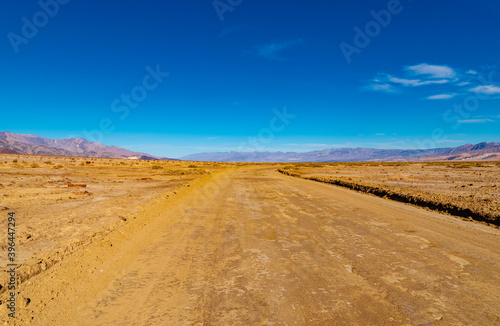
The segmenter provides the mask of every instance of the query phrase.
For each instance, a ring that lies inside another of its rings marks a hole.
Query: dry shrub
[[[400,173],[398,173],[398,174],[390,176],[388,176],[388,180],[391,181],[410,181],[413,179],[408,176],[404,174]]]

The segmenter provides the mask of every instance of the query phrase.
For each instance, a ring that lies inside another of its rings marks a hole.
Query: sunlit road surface
[[[59,283],[49,282],[47,278],[71,279],[71,264],[92,259],[92,249],[33,280],[33,291],[41,296],[55,287],[59,295],[44,306],[36,307],[33,324],[76,325],[495,325],[500,323],[500,231],[494,228],[325,184],[284,176],[269,168],[244,168],[222,173],[206,183],[192,188],[176,208],[160,214],[161,223],[132,246],[119,245],[127,239],[116,241],[119,252],[103,264],[103,270],[83,276],[65,289]]]

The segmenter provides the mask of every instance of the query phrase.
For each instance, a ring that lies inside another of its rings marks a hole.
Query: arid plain
[[[432,325],[500,325],[500,232],[498,228],[500,197],[500,165],[495,162],[253,164],[105,159],[1,154],[0,159],[0,214],[16,211],[18,296],[16,323],[20,325]],[[1,278],[1,320],[10,324],[5,305],[7,274]],[[7,269],[6,235],[2,240],[1,267]],[[7,232],[6,218],[2,218],[1,228]],[[410,198],[405,204],[400,198]]]

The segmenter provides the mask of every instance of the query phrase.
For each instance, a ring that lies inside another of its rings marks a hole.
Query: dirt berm
[[[300,173],[290,172],[280,168],[279,172],[286,175],[330,184],[339,186],[385,198],[426,208],[473,220],[484,222],[496,227],[500,227],[500,212],[496,203],[490,202],[484,202],[471,204],[470,202],[461,200],[444,195],[418,190],[377,184],[360,181],[349,178],[340,178],[317,176],[304,176]]]

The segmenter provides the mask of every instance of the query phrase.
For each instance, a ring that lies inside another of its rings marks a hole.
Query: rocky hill
[[[389,149],[355,148],[327,149],[302,153],[290,152],[237,152],[215,153],[201,153],[182,157],[183,160],[204,161],[241,162],[339,162],[372,161],[410,161],[433,160],[496,160],[500,159],[500,142],[494,143],[487,143],[483,142],[475,145],[469,144],[457,147],[426,149]]]
[[[93,157],[116,158],[127,158],[132,157],[140,159],[159,160],[167,160],[170,158],[158,157],[145,153],[131,151],[117,146],[107,146],[97,142],[91,142],[81,138],[57,139],[51,139],[29,134],[17,134],[9,132],[0,132],[0,152],[5,153],[33,154],[42,155],[72,156]]]

